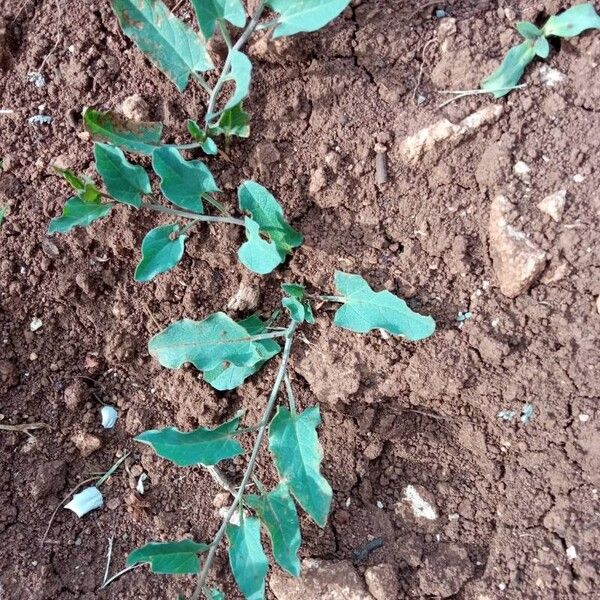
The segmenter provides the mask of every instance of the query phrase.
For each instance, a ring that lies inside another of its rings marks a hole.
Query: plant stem
[[[321,295],[317,297],[320,298],[318,299],[325,301],[341,303],[345,303],[346,302],[346,298],[345,297],[337,296],[331,296]]]
[[[280,388],[283,382],[291,352],[293,337],[298,324],[293,320],[288,329],[280,367],[275,380],[274,385],[265,408],[264,414],[244,476],[238,490],[221,526],[213,540],[199,576],[198,581],[191,600],[199,600],[219,545],[225,534],[227,526],[241,501],[246,488],[251,479],[258,455],[269,424],[269,418],[277,400]]]
[[[229,50],[233,49],[232,48],[232,42],[231,37],[227,28],[223,20],[219,18],[218,22],[221,33],[224,40]]]
[[[216,115],[213,114],[220,93],[226,81],[230,71],[232,55],[233,50],[238,51],[241,49],[257,27],[265,7],[266,0],[262,0],[256,9],[248,25],[240,37],[230,50],[223,66],[222,71],[210,95],[207,111],[205,117],[205,129],[208,129],[209,123]]]
[[[292,415],[296,415],[296,404],[295,397],[292,386],[290,378],[288,373],[286,371],[284,378],[289,408]]]
[[[211,222],[218,222],[231,224],[235,225],[244,226],[244,220],[233,217],[204,215],[190,211],[186,211],[172,208],[158,204],[144,203],[142,206],[151,210],[198,221]]]
[[[105,589],[114,581],[126,573],[139,567],[144,566],[142,565],[146,563],[137,563],[139,564],[132,565],[118,572],[104,582],[101,587],[97,588],[99,590]]]

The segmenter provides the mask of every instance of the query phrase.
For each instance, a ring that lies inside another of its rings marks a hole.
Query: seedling
[[[600,29],[600,18],[592,4],[581,4],[572,7],[561,14],[556,16],[551,16],[541,29],[528,22],[517,22],[516,29],[526,40],[520,44],[512,48],[507,54],[499,67],[481,83],[481,89],[492,94],[496,98],[503,97],[516,87],[529,63],[537,56],[544,59],[548,57],[550,50],[550,46],[547,38],[553,36],[568,38],[576,36],[588,29]]]
[[[185,433],[171,427],[142,432],[135,440],[150,445],[157,454],[181,467],[204,466],[234,496],[218,532],[209,544],[188,539],[165,542],[151,542],[131,553],[127,560],[127,568],[143,563],[149,564],[151,572],[165,574],[197,574],[199,578],[191,600],[224,598],[221,591],[207,587],[207,579],[222,538],[227,537],[229,560],[234,578],[246,599],[264,599],[268,561],[261,543],[261,525],[269,536],[275,562],[292,576],[300,575],[300,563],[297,553],[302,541],[296,504],[321,528],[326,524],[332,500],[332,489],[319,470],[323,455],[316,431],[321,421],[319,408],[314,406],[298,410],[287,367],[298,328],[315,323],[311,300],[341,304],[334,317],[333,325],[359,333],[380,330],[415,341],[429,337],[435,330],[434,319],[413,312],[405,302],[388,291],[375,292],[362,277],[337,271],[335,275],[336,296],[308,296],[302,284],[284,284],[282,305],[288,317],[285,327],[275,327],[276,315],[266,324],[256,315],[238,322],[223,313],[213,313],[202,321],[182,320],[170,325],[151,339],[148,346],[150,352],[164,367],[176,369],[189,362],[202,372],[204,380],[217,390],[235,389],[281,351],[281,362],[261,418],[257,424],[241,429],[242,411],[214,429],[201,428]],[[256,435],[240,485],[235,487],[220,471],[218,462],[243,455],[240,435]],[[264,437],[280,479],[278,484],[269,489],[253,475]],[[277,405],[282,385],[286,390],[287,406]],[[249,488],[253,482],[256,487],[251,494]]]
[[[75,195],[66,201],[62,216],[52,219],[48,233],[66,233],[75,227],[85,227],[97,220],[108,216],[116,204],[123,204],[138,209],[145,209],[168,214],[188,221],[183,227],[177,222],[156,227],[146,234],[141,247],[141,259],[135,271],[135,279],[140,282],[148,281],[176,266],[183,257],[186,239],[195,226],[202,222],[209,222],[233,225],[245,228],[247,240],[239,247],[238,255],[241,262],[254,273],[267,274],[284,261],[292,249],[302,244],[304,238],[289,225],[278,202],[268,190],[253,181],[245,181],[238,189],[239,207],[246,217],[231,217],[214,195],[220,191],[208,167],[199,160],[185,161],[174,147],[165,145],[155,150],[152,157],[152,168],[160,180],[160,191],[176,207],[159,204],[152,191],[149,174],[141,166],[130,163],[121,148],[97,141],[94,147],[96,169],[104,184],[103,190],[88,177],[75,175],[72,171],[56,169],[75,190]],[[141,145],[145,136],[139,130],[137,138],[129,135],[127,144],[132,147]],[[209,215],[204,213],[205,203],[217,208],[223,214]],[[97,122],[107,116],[93,110],[92,117],[86,111],[86,117]],[[120,130],[120,136],[124,138],[124,131]]]

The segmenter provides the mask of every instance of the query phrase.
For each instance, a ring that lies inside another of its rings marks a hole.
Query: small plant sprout
[[[160,190],[171,206],[159,203],[152,192],[149,174],[140,166],[130,163],[119,148],[97,141],[94,147],[97,171],[104,184],[103,191],[89,178],[76,175],[70,171],[57,169],[75,191],[75,195],[68,199],[61,216],[51,220],[48,233],[66,233],[75,227],[85,227],[97,220],[108,216],[116,205],[127,205],[136,209],[144,209],[171,215],[177,222],[159,226],[147,232],[141,246],[141,259],[135,271],[135,281],[145,282],[175,267],[183,257],[186,239],[195,226],[203,222],[218,223],[244,227],[247,239],[238,250],[239,260],[249,269],[260,274],[267,274],[284,262],[293,249],[302,244],[304,238],[288,224],[280,205],[271,193],[254,181],[245,181],[238,189],[239,208],[245,217],[231,217],[215,197],[219,189],[211,173],[203,163],[197,160],[186,162],[175,148],[164,146],[153,152],[152,167],[160,182]],[[205,214],[205,203],[217,208],[221,215]],[[186,221],[184,226],[178,221]]]
[[[548,57],[550,50],[550,46],[547,38],[553,36],[568,38],[576,36],[588,29],[600,29],[600,17],[596,12],[592,3],[575,5],[557,16],[551,16],[541,29],[529,22],[518,22],[516,28],[523,37],[524,41],[510,50],[498,68],[482,82],[481,89],[492,94],[496,99],[504,96],[517,87],[526,67],[537,56],[544,59]]]
[[[255,315],[237,322],[223,313],[214,313],[200,321],[183,320],[173,323],[149,340],[149,352],[164,366],[174,370],[190,362],[201,372],[205,381],[217,390],[228,390],[237,387],[277,355],[282,355],[272,388],[258,423],[241,428],[244,411],[239,412],[216,428],[200,428],[186,433],[170,427],[142,432],[135,440],[148,445],[160,456],[180,467],[203,466],[234,497],[211,543],[196,542],[189,539],[159,543],[151,542],[131,553],[127,560],[127,568],[146,562],[152,572],[166,574],[196,574],[198,578],[192,599],[197,600],[203,595],[206,599],[225,598],[220,591],[209,588],[207,583],[216,552],[223,538],[227,540],[230,566],[235,580],[246,599],[264,599],[268,560],[261,543],[261,527],[268,533],[275,562],[292,576],[300,575],[300,563],[297,553],[301,543],[297,505],[320,527],[326,526],[332,499],[332,488],[321,473],[322,449],[316,432],[322,419],[317,405],[301,409],[297,406],[288,367],[293,342],[299,329],[315,323],[311,300],[339,304],[333,321],[336,326],[360,333],[378,330],[413,341],[423,340],[434,333],[434,319],[413,312],[405,302],[388,291],[375,292],[360,275],[337,272],[335,276],[336,296],[309,296],[301,284],[283,284],[283,313],[278,311],[268,324]],[[244,454],[240,438],[244,435],[254,435],[252,449],[239,485],[235,485],[224,476],[217,463]],[[280,481],[270,489],[253,475],[265,437]],[[287,323],[274,327],[280,314],[287,314]],[[279,403],[282,387],[287,398],[286,406]]]

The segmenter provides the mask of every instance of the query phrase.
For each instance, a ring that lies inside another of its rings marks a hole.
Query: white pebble
[[[570,545],[566,550],[566,555],[569,560],[573,560],[577,558],[577,553],[576,549],[574,545]]]
[[[43,326],[43,322],[40,318],[34,317],[36,318],[33,318],[30,324],[30,332],[34,332],[38,330]]]
[[[118,417],[118,413],[116,409],[109,405],[104,405],[101,410],[101,414],[102,426],[106,429],[111,429],[114,427]]]
[[[103,506],[103,498],[101,493],[96,486],[91,486],[79,493],[74,495],[72,500],[63,507],[74,512],[80,518],[89,512],[95,509]]]
[[[579,420],[583,423],[587,422],[590,418],[590,415],[584,413],[580,413],[578,416]]]

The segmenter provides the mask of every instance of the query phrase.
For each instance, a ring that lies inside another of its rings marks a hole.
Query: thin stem
[[[331,296],[322,295],[318,296],[319,299],[325,301],[341,303],[345,303],[346,302],[346,298],[339,296]]]
[[[292,386],[290,378],[288,373],[286,372],[284,378],[289,408],[292,415],[296,415],[296,404],[295,397]]]
[[[256,28],[262,15],[266,4],[266,0],[262,0],[256,9],[248,25],[240,37],[230,50],[223,66],[222,71],[210,95],[208,106],[205,118],[206,130],[210,121],[215,117],[214,110],[221,91],[228,78],[230,70],[233,50],[239,51],[244,45]]]
[[[204,215],[192,212],[193,211],[186,211],[172,208],[158,204],[148,203],[144,203],[142,206],[151,210],[194,220],[208,222],[218,222],[231,224],[235,225],[244,226],[244,220],[233,217]]]
[[[118,572],[104,582],[98,590],[106,589],[110,584],[114,581],[126,573],[144,565],[146,563],[137,563],[139,564],[132,565]]]
[[[251,479],[258,455],[267,430],[269,419],[277,400],[280,388],[283,382],[291,352],[293,337],[298,324],[293,320],[288,329],[280,367],[265,409],[261,427],[258,432],[247,468],[236,495],[223,520],[222,524],[213,540],[199,576],[198,581],[191,600],[199,600],[219,545],[225,534],[227,526],[241,501],[246,488]]]
[[[257,341],[276,338],[281,337],[287,337],[289,330],[289,328],[283,331],[278,331],[268,332],[260,334],[250,336],[248,339],[252,341]]]
[[[233,49],[232,48],[232,40],[228,30],[223,20],[219,18],[218,22],[221,33],[222,36],[229,50]]]

